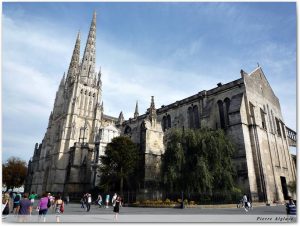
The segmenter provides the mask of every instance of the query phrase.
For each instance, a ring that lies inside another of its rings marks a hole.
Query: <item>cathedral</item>
[[[97,169],[100,164],[100,156],[104,154],[106,146],[115,137],[122,135],[128,135],[139,146],[144,158],[143,184],[139,192],[144,194],[152,190],[151,185],[160,179],[161,158],[164,153],[164,133],[171,128],[189,128],[194,129],[206,127],[213,129],[223,129],[235,144],[237,150],[233,158],[233,162],[237,172],[238,178],[237,184],[245,193],[250,194],[253,201],[265,201],[269,203],[276,201],[282,201],[292,194],[288,190],[288,183],[296,180],[296,168],[289,152],[289,145],[296,146],[296,133],[290,129],[284,124],[279,101],[269,84],[263,70],[259,66],[250,73],[241,70],[239,78],[226,84],[218,83],[216,87],[209,90],[200,91],[194,95],[156,109],[154,97],[149,98],[149,107],[145,114],[140,115],[137,102],[133,117],[125,120],[122,113],[117,117],[105,115],[102,99],[102,93],[101,70],[97,71],[95,67],[96,51],[96,14],[94,12],[82,59],[80,53],[81,37],[78,33],[67,74],[63,75],[56,94],[53,110],[50,114],[46,132],[41,143],[36,143],[33,155],[28,164],[28,173],[25,186],[25,191],[29,192],[33,191],[39,194],[46,192],[58,192],[71,194],[70,196],[88,191],[99,184],[99,173]]]

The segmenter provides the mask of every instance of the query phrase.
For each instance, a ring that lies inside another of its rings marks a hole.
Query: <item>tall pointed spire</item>
[[[148,116],[150,120],[152,125],[155,126],[156,124],[157,115],[156,112],[154,100],[154,96],[151,96],[151,104],[149,110],[148,108],[149,114],[149,116]]]
[[[151,103],[150,107],[151,109],[155,109],[154,96],[151,96]]]
[[[65,82],[65,71],[64,73],[60,83],[59,87],[64,86]]]
[[[69,67],[67,77],[67,81],[74,81],[74,79],[77,73],[79,68],[80,52],[80,30],[77,35],[75,46],[73,52],[73,53]]]
[[[136,105],[134,114],[134,118],[137,118],[139,116],[138,107],[138,101],[136,101]]]
[[[122,110],[119,115],[117,123],[121,125],[124,121],[124,118]]]
[[[88,83],[91,78],[92,80],[95,71],[95,67],[96,49],[96,12],[94,11],[93,17],[90,28],[87,41],[84,52],[81,65],[81,73],[80,75],[81,79],[84,83]]]

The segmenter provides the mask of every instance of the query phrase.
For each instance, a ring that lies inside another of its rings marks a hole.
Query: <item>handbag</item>
[[[64,211],[64,203],[63,201],[60,207],[60,212],[63,213]]]

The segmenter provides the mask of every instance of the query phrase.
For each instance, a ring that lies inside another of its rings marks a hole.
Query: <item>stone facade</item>
[[[34,191],[40,194],[46,191],[59,192],[68,192],[70,193],[87,191],[96,183],[95,166],[99,160],[99,156],[104,153],[104,149],[107,143],[109,143],[113,137],[121,135],[119,130],[114,126],[118,119],[103,114],[102,93],[101,71],[95,73],[96,41],[96,14],[94,13],[84,53],[80,63],[80,33],[77,37],[67,76],[64,75],[57,91],[53,109],[50,115],[47,131],[41,144],[36,144],[33,157],[29,163],[28,177],[26,183],[26,191]]]
[[[283,201],[290,194],[286,185],[291,181],[296,180],[296,168],[289,152],[289,145],[286,127],[282,116],[279,102],[260,67],[248,74],[241,69],[241,78],[226,84],[218,83],[216,88],[204,90],[194,95],[157,109],[155,108],[154,97],[152,97],[150,106],[145,115],[138,115],[138,102],[132,119],[124,120],[122,111],[118,118],[104,115],[103,102],[100,106],[102,94],[101,72],[95,73],[96,37],[96,15],[94,14],[84,54],[81,63],[79,62],[80,50],[80,34],[77,38],[67,77],[64,76],[59,87],[45,136],[41,144],[36,144],[33,157],[30,162],[26,187],[27,191],[34,191],[40,194],[46,191],[75,193],[85,191],[99,183],[99,178],[96,174],[96,168],[99,163],[99,156],[103,155],[106,146],[112,138],[121,135],[126,135],[139,145],[141,153],[143,153],[144,177],[140,188],[145,194],[148,190],[157,191],[157,184],[160,177],[161,157],[164,152],[164,133],[171,128],[190,128],[194,129],[205,127],[215,129],[222,128],[233,142],[237,150],[233,159],[238,175],[238,185],[245,192],[251,195],[253,201],[265,201],[270,203],[274,201]]]

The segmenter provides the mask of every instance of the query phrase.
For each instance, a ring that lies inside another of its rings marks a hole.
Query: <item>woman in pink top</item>
[[[40,218],[43,214],[43,220],[45,223],[46,219],[46,215],[48,210],[47,204],[48,206],[49,197],[48,199],[47,193],[44,193],[42,198],[40,200],[38,204],[37,208],[39,211],[39,221],[40,219]]]

